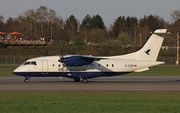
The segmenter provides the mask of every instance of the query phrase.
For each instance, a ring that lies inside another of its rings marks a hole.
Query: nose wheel
[[[24,81],[25,83],[29,82],[29,79],[25,78]]]
[[[30,78],[31,80],[31,77],[27,76],[26,76],[24,80],[25,83],[28,83],[29,81]]]

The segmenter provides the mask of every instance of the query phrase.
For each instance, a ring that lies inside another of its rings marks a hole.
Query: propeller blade
[[[61,47],[61,52],[59,53],[62,53],[58,56],[61,58],[57,61],[64,63],[65,55],[64,56],[63,51]]]

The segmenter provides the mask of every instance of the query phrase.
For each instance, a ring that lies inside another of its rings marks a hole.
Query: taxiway
[[[31,78],[31,79],[29,83],[24,83],[24,77],[14,76],[16,77],[0,77],[0,92],[24,92],[29,91],[27,92],[38,91],[48,91],[46,92],[53,91],[164,91],[169,92],[176,91],[180,92],[180,76],[124,76],[106,77],[102,77],[93,79],[89,79],[89,83],[75,82],[72,79],[64,78],[61,79],[57,77],[52,77],[44,78],[46,77],[35,78],[37,77]]]

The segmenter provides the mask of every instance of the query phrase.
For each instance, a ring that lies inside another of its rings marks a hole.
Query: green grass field
[[[14,76],[13,72],[15,68],[19,66],[18,64],[0,64],[0,76]]]
[[[178,66],[158,66],[150,68],[150,70],[142,72],[133,73],[127,74],[130,76],[180,76],[180,67]]]
[[[48,92],[25,92],[23,93],[0,93],[0,112],[3,113],[61,113],[116,113],[179,113],[180,109],[180,93],[178,92],[173,92],[169,93],[165,92],[103,92],[105,93],[99,92]]]

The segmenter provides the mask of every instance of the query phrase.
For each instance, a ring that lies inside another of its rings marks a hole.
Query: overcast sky
[[[81,22],[86,15],[88,14],[92,16],[95,15],[99,14],[102,18],[106,26],[109,27],[111,23],[112,23],[120,16],[125,16],[125,17],[129,16],[133,16],[138,18],[143,18],[145,14],[146,15],[149,16],[150,14],[155,15],[157,15],[161,17],[167,21],[172,22],[170,14],[173,10],[180,10],[180,0],[0,0],[0,15],[4,16],[6,20],[10,17],[14,18],[17,17],[22,14],[29,9],[36,9],[40,7],[41,6],[45,6],[49,9],[54,9],[58,16],[59,16],[63,18],[64,19],[68,18],[71,15],[73,15]]]

